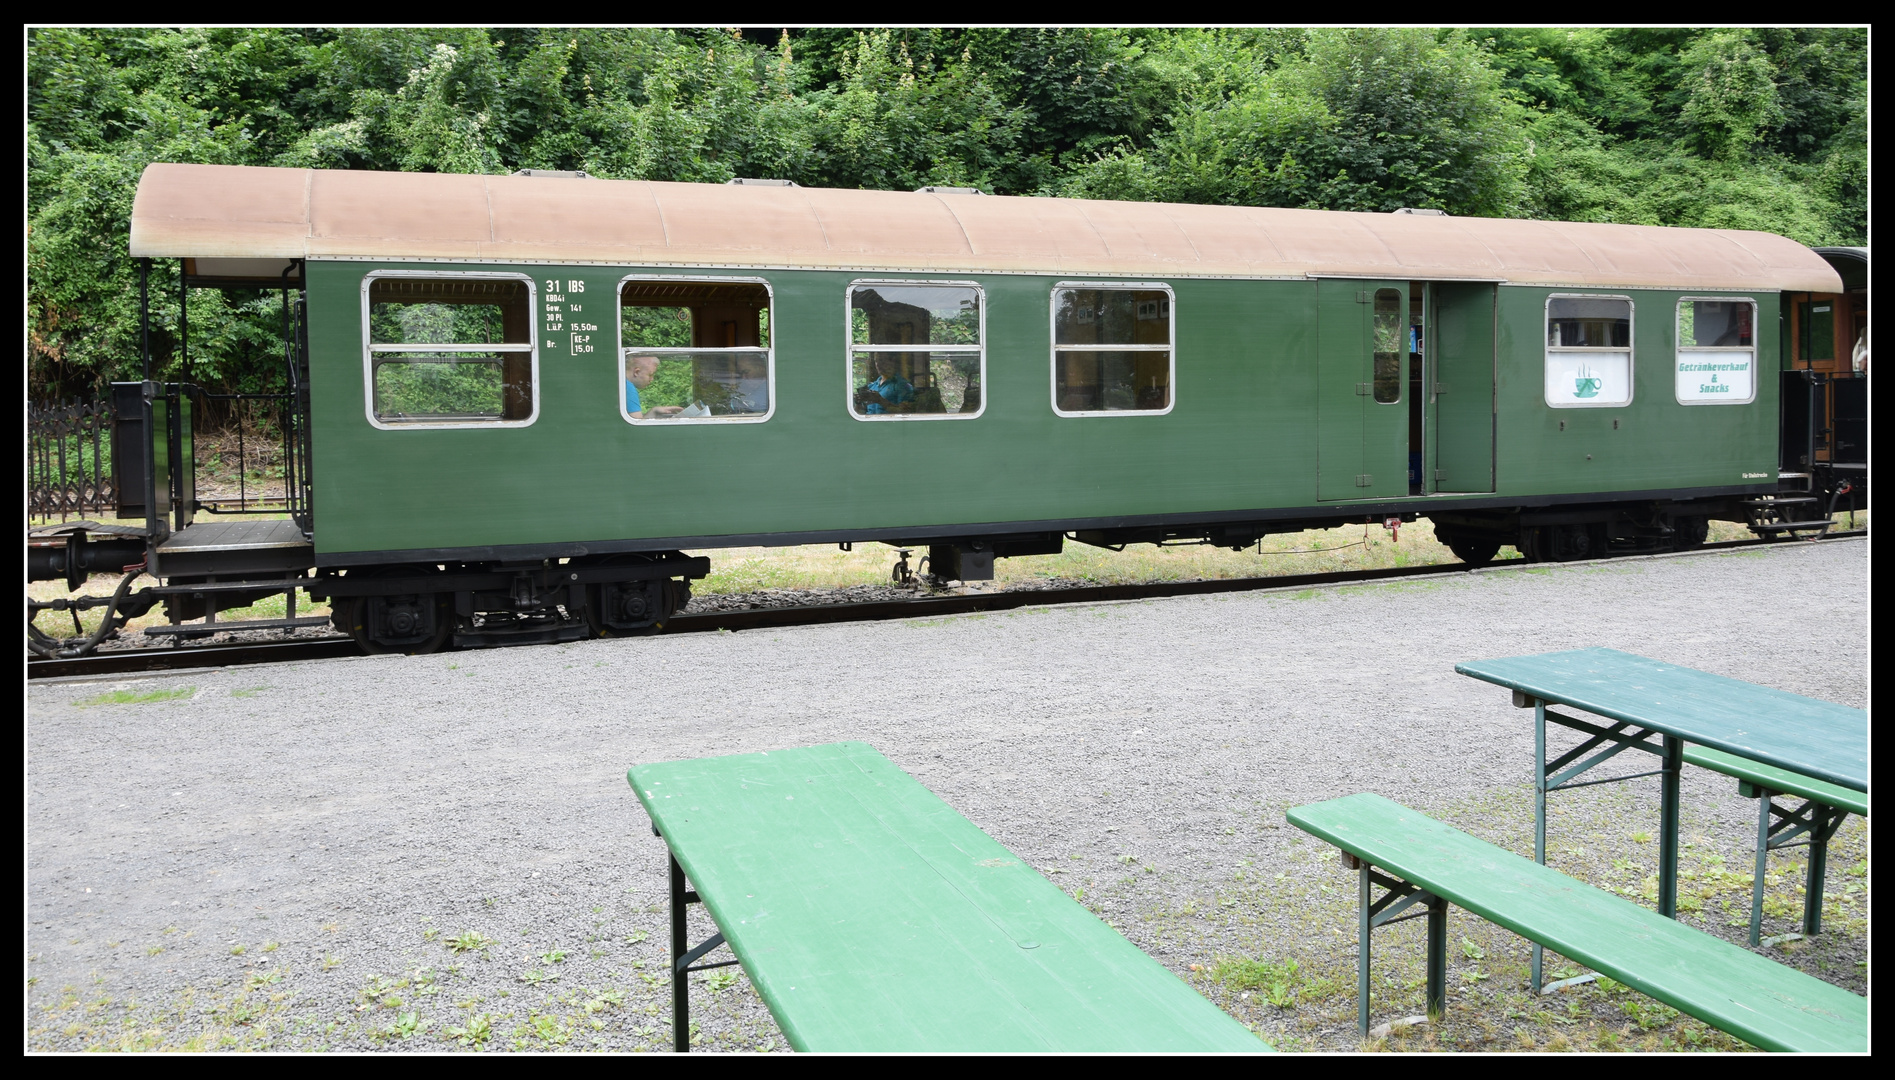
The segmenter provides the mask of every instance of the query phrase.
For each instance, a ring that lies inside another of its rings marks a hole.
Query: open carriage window
[[[1061,415],[1164,413],[1172,407],[1173,339],[1172,292],[1161,285],[1055,288],[1053,295],[1053,399],[1055,412]]]
[[[1745,404],[1756,400],[1756,304],[1749,299],[1684,298],[1678,304],[1675,391],[1680,404]]]
[[[1628,405],[1632,399],[1632,300],[1624,297],[1584,295],[1552,295],[1546,303],[1545,401],[1552,407],[1611,407]]]
[[[865,420],[972,418],[982,413],[985,370],[983,292],[976,285],[893,282],[853,284],[849,291],[849,405],[853,416]]]
[[[756,422],[767,419],[773,411],[773,352],[771,338],[771,296],[767,285],[759,281],[692,278],[641,279],[624,280],[620,290],[620,360],[618,379],[622,415],[631,423]]]
[[[479,425],[525,426],[537,415],[537,362],[534,341],[532,281],[520,275],[434,274],[422,272],[375,272],[366,277],[363,290],[366,349],[366,392],[371,422],[384,427]]]

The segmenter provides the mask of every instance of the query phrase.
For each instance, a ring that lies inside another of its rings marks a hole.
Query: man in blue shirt
[[[898,408],[913,401],[915,394],[914,386],[899,374],[899,359],[887,354],[877,355],[874,363],[878,377],[856,392],[856,401],[865,413],[875,415],[909,410]]]
[[[641,356],[628,359],[626,366],[625,397],[625,410],[634,419],[667,418],[683,410],[678,406],[656,406],[647,411],[643,409],[639,391],[650,386],[657,372],[659,361],[656,356]]]

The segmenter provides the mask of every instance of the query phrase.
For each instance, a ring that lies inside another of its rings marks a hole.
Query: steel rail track
[[[1297,589],[1318,586],[1480,572],[1505,572],[1547,564],[1509,560],[1475,569],[1459,563],[1325,573],[962,594],[889,601],[762,608],[676,616],[665,626],[665,634],[747,630],[832,623],[957,615],[1040,606],[1121,601],[1236,592]],[[28,660],[28,679],[71,678],[274,663],[362,655],[353,639],[339,635],[315,640],[212,646],[170,646],[119,650],[87,657]],[[1706,544],[1694,553],[1711,553],[1785,543],[1781,540],[1750,539]],[[1826,542],[1866,537],[1866,530],[1851,530],[1804,542]]]

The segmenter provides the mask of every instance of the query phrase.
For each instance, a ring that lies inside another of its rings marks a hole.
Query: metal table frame
[[[687,947],[687,905],[703,903],[699,894],[687,886],[686,876],[676,857],[667,850],[669,870],[670,949],[673,1008],[674,1050],[683,1054],[690,1051],[689,993],[689,972],[741,965],[738,959],[702,964],[696,962],[726,942],[721,930],[694,947]],[[655,826],[652,834],[663,837]]]
[[[1666,917],[1677,918],[1680,833],[1680,780],[1687,742],[1780,770],[1856,790],[1866,790],[1866,714],[1857,710],[1611,649],[1588,649],[1456,664],[1458,673],[1510,688],[1514,706],[1535,710],[1535,862],[1546,863],[1547,793],[1653,776],[1660,779],[1660,807],[1657,911]],[[1804,843],[1811,845],[1810,874],[1821,874],[1828,841],[1846,814],[1815,799],[1793,809],[1773,801],[1781,792],[1750,784],[1739,792],[1759,796],[1757,870],[1753,884],[1752,943],[1759,941],[1764,861],[1769,850]],[[1586,774],[1630,749],[1656,756],[1656,769],[1589,779]],[[1547,723],[1577,731],[1586,737],[1576,746],[1548,760]],[[1808,933],[1820,924],[1820,880],[1813,876],[1803,922]],[[1543,947],[1533,946],[1530,976],[1536,992],[1543,984]],[[1599,717],[1593,721],[1553,709],[1563,705]]]
[[[1764,885],[1769,851],[1805,846],[1810,848],[1807,865],[1802,933],[1810,937],[1820,932],[1828,843],[1850,812],[1807,797],[1799,807],[1780,806],[1775,800],[1790,794],[1747,782],[1740,782],[1740,794],[1748,796],[1754,792],[1760,801],[1749,933],[1749,944],[1760,946]]]
[[[1535,862],[1546,865],[1546,814],[1548,792],[1660,776],[1659,882],[1657,907],[1660,914],[1676,919],[1680,810],[1680,782],[1683,760],[1683,741],[1676,736],[1623,721],[1603,726],[1548,708],[1548,700],[1515,689],[1512,702],[1516,707],[1535,709]],[[1643,772],[1586,780],[1577,778],[1631,748],[1657,756],[1660,767]],[[1577,746],[1549,762],[1547,758],[1547,725],[1549,721],[1589,735]],[[1536,943],[1531,949],[1530,984],[1536,992],[1543,986],[1543,946]]]

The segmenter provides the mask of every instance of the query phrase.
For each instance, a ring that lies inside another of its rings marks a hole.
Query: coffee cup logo
[[[1597,396],[1602,386],[1602,378],[1590,369],[1582,367],[1576,374],[1574,382],[1574,397],[1581,399],[1589,399]]]

